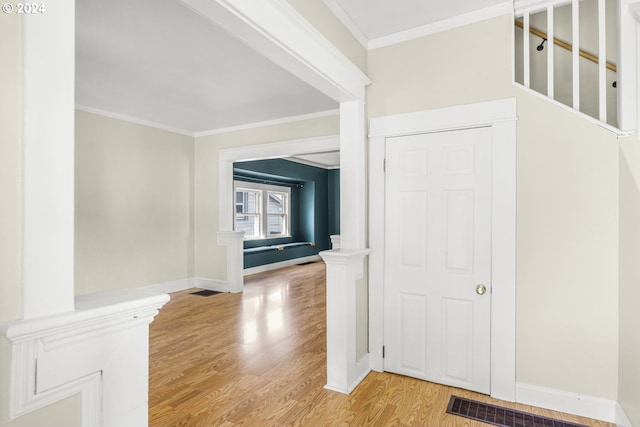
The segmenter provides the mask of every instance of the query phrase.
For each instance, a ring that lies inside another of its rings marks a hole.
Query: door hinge
[[[382,357],[385,358],[385,346],[383,346],[382,349]]]
[[[383,172],[386,172],[386,159],[383,159]]]

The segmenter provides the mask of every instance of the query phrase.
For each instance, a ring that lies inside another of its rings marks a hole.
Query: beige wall
[[[15,420],[6,424],[0,424],[3,427],[83,427],[82,423],[81,408],[81,395],[77,394],[61,401],[57,402],[42,409],[34,411]]]
[[[194,140],[190,137],[85,112],[76,111],[76,184],[75,275],[76,295],[111,289],[129,288],[193,277],[193,168]]]
[[[517,178],[517,381],[609,399],[617,399],[617,282],[618,220],[617,181],[618,177],[617,142],[615,136],[512,85],[511,16],[498,18],[396,45],[369,51],[368,73],[373,82],[368,91],[368,117],[374,117],[516,96],[518,109]]]
[[[309,22],[319,31],[353,63],[366,73],[367,57],[367,51],[352,34],[329,9],[322,0],[288,0],[291,5]]]
[[[302,121],[196,138],[195,153],[195,269],[196,276],[204,278],[226,280],[226,248],[217,245],[218,215],[218,149],[220,149],[291,140],[320,136],[333,135],[339,133],[339,116],[333,116],[322,118]]]
[[[638,364],[640,357],[640,311],[637,307],[640,303],[640,268],[639,264],[640,248],[640,189],[631,174],[630,166],[622,152],[620,158],[620,258],[619,263],[620,267],[619,314],[620,325],[619,340],[619,355],[620,359],[618,399],[633,425],[640,425],[640,368]],[[636,169],[640,164],[635,164]]]

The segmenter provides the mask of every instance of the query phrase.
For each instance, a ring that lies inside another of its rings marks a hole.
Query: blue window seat
[[[253,254],[274,251],[280,251],[285,250],[288,248],[300,247],[305,246],[315,246],[315,243],[311,242],[291,242],[293,243],[277,244],[279,245],[262,246],[244,249],[243,252],[245,254]]]

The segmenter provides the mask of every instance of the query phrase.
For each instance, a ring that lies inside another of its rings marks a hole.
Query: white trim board
[[[305,263],[320,261],[322,259],[318,254],[309,256],[287,260],[243,269],[243,275],[245,276],[274,270],[282,268]]]
[[[512,85],[532,95],[544,100],[561,109],[577,116],[589,122],[615,134],[620,138],[631,135],[634,132],[628,131],[624,131],[588,115],[547,96],[525,86],[520,83],[514,81]]]
[[[516,398],[515,367],[515,307],[516,189],[516,98],[506,99],[371,119],[369,199],[369,237],[371,251],[369,266],[369,303],[370,310],[369,345],[373,370],[381,371],[385,368],[381,350],[384,344],[384,251],[385,197],[383,192],[376,190],[385,187],[384,163],[386,139],[397,136],[461,129],[481,126],[492,127],[492,163],[493,167],[492,194],[492,289],[491,396],[513,402]]]
[[[619,413],[626,418],[623,410],[616,401],[571,392],[518,382],[516,385],[516,402],[543,408],[609,422],[616,422],[616,415]]]
[[[179,0],[204,18],[220,26],[245,44],[326,95],[340,103],[365,98],[365,86],[371,83],[367,76],[358,68],[335,46],[330,42],[312,25],[301,16],[287,1],[277,0],[250,2],[243,0]]]

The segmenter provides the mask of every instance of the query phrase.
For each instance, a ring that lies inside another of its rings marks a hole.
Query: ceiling
[[[382,37],[430,24],[504,3],[504,0],[324,0],[332,10],[336,5],[344,12],[357,28],[365,38],[370,41]]]
[[[276,121],[291,117],[328,114],[339,108],[337,103],[234,38],[221,28],[192,11],[178,0],[77,0],[76,5],[76,104],[78,108],[193,135],[262,122]],[[323,0],[338,7],[358,26],[352,31],[361,31],[369,40],[496,4],[501,0]]]
[[[247,124],[316,113],[339,108],[336,102],[249,48],[217,26],[206,20],[176,0],[83,0],[76,2],[76,104],[82,109],[94,110],[192,134]]]

